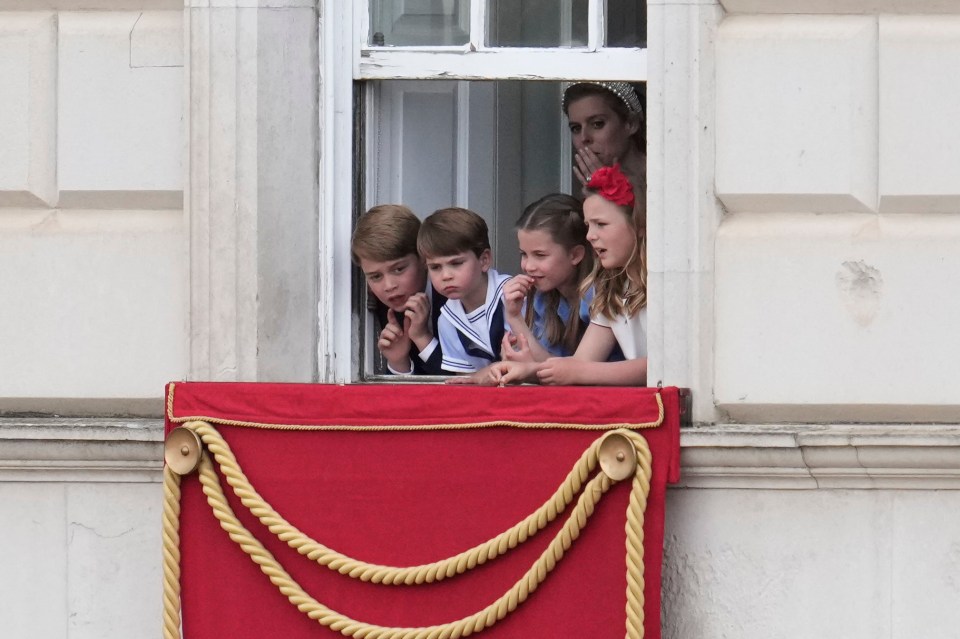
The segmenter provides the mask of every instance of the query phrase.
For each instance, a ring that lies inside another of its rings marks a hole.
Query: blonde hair
[[[516,225],[516,230],[531,231],[541,230],[547,232],[553,241],[569,252],[578,246],[584,247],[584,256],[577,266],[576,279],[578,286],[586,278],[593,268],[592,249],[586,239],[586,229],[581,202],[571,195],[555,193],[543,197],[526,207]],[[544,336],[551,345],[560,345],[569,352],[575,351],[585,329],[579,313],[579,298],[572,303],[568,300],[570,307],[570,317],[565,324],[559,316],[559,305],[563,297],[558,289],[543,293],[545,304]],[[534,323],[534,298],[536,291],[532,289],[528,292],[525,319],[526,324],[532,328]]]
[[[623,267],[613,270],[604,269],[599,260],[595,261],[592,271],[582,282],[580,289],[582,296],[593,285],[594,297],[590,306],[591,316],[603,316],[611,320],[620,315],[634,317],[647,303],[647,271],[646,248],[646,193],[645,182],[641,177],[627,174],[632,186],[635,200],[631,211],[627,206],[618,206],[625,216],[636,236],[636,244],[627,262]],[[602,196],[596,191],[585,187],[585,193],[588,197],[592,195]]]
[[[408,207],[397,204],[386,204],[373,207],[359,218],[351,240],[351,255],[354,263],[359,265],[361,258],[381,262],[399,259],[411,254],[417,255],[417,238],[421,223],[419,219]]]
[[[472,250],[478,259],[485,250],[490,250],[490,246],[487,225],[484,219],[472,211],[457,207],[450,207],[436,211],[425,219],[420,227],[416,243],[419,253],[425,257],[445,257]]]

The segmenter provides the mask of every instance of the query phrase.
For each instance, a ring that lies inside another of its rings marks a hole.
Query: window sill
[[[925,490],[960,489],[960,425],[848,425],[789,425],[737,424],[689,427],[681,430],[682,476],[679,488],[714,489],[912,489]],[[0,481],[161,482],[163,421],[154,419],[42,418],[0,418]]]
[[[679,486],[689,488],[800,489],[960,489],[960,425],[867,424],[807,425],[734,424],[695,427],[682,430],[682,478]]]
[[[161,481],[163,449],[163,421],[159,419],[41,418],[0,418],[0,482],[13,481],[42,482],[129,482],[152,483]]]

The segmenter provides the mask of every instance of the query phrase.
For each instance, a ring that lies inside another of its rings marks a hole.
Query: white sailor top
[[[510,279],[510,275],[502,275],[493,269],[487,272],[488,278],[486,298],[482,305],[470,313],[466,313],[460,300],[449,299],[441,310],[438,322],[438,333],[442,354],[442,370],[453,373],[471,373],[481,369],[493,362],[500,360],[501,343],[504,335],[509,328],[503,307],[502,292],[505,282]]]

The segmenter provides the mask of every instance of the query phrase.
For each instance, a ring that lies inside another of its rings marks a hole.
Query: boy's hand
[[[520,274],[513,277],[505,284],[503,289],[504,309],[508,318],[519,318],[522,312],[523,303],[530,290],[533,285],[534,281],[532,277]]]
[[[431,323],[431,307],[426,294],[421,292],[410,296],[405,305],[404,318],[405,331],[420,351],[427,346],[433,338]]]
[[[501,346],[501,357],[503,361],[528,362],[534,362],[535,360],[529,346],[529,342],[523,333],[516,335],[511,332],[507,332],[504,336]]]
[[[580,383],[578,375],[583,366],[583,362],[577,360],[572,357],[551,357],[541,364],[540,368],[537,372],[537,376],[541,384],[548,385],[574,385]]]
[[[399,372],[411,372],[409,354],[411,343],[408,333],[400,325],[392,309],[387,310],[387,324],[381,332],[377,345],[379,350],[387,360],[391,368]]]

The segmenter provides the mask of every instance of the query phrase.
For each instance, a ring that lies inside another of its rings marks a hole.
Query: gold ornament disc
[[[167,464],[177,475],[186,475],[192,473],[199,466],[202,448],[200,437],[191,429],[184,427],[177,427],[170,432],[165,440],[164,451],[164,457]]]
[[[635,447],[629,439],[620,433],[613,432],[606,435],[600,445],[598,452],[598,458],[602,471],[614,481],[621,481],[634,475],[637,463]]]

